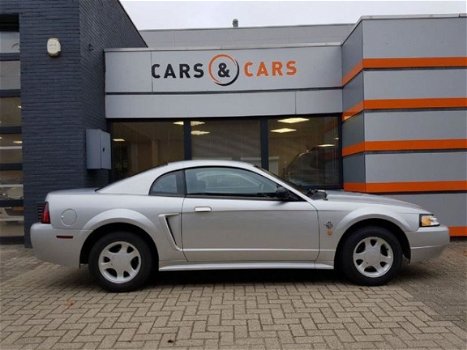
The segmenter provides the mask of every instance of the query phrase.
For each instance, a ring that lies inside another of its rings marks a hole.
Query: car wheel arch
[[[102,237],[113,232],[120,232],[122,231],[131,233],[137,235],[143,239],[147,243],[154,255],[154,258],[157,264],[159,261],[159,255],[156,243],[149,233],[144,230],[138,226],[132,224],[126,223],[109,223],[111,224],[106,224],[97,228],[88,235],[82,246],[80,254],[80,264],[88,264],[89,254],[93,245]]]
[[[342,255],[342,249],[346,240],[356,231],[361,228],[366,227],[374,226],[378,227],[382,227],[390,231],[396,237],[400,244],[402,249],[403,254],[409,261],[411,257],[410,245],[407,237],[403,230],[397,225],[391,221],[379,218],[371,218],[369,219],[365,219],[354,223],[349,227],[346,230],[341,237],[337,246],[334,261],[334,266],[339,268],[340,264],[340,259]]]

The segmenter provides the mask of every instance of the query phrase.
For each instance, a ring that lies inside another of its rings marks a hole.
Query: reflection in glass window
[[[239,196],[270,197],[274,195],[277,189],[276,183],[258,174],[241,169],[222,167],[208,167],[204,168],[186,169],[186,178],[187,194],[215,195],[228,196]]]
[[[152,186],[149,194],[156,195],[169,195],[173,196],[176,195],[183,194],[182,183],[183,172],[178,171],[164,175],[158,178]]]
[[[323,188],[339,186],[340,160],[339,154],[338,117],[284,117],[269,120],[269,170],[281,177],[301,187],[319,187]]]
[[[228,120],[230,119],[216,120],[203,119],[200,124],[192,127],[192,149],[193,159],[215,159],[244,161],[250,163],[261,166],[260,134],[259,120],[244,119]]]
[[[2,164],[21,163],[22,161],[22,147],[20,146],[16,146],[6,147],[0,146],[0,156],[1,162]]]
[[[115,180],[131,176],[137,173],[165,163],[183,160],[184,156],[183,135],[183,123],[180,125],[173,122],[166,122],[153,121],[149,122],[114,122],[112,125],[112,163],[113,177]]]
[[[0,184],[4,185],[7,184],[22,184],[23,182],[23,172],[19,170],[0,170]]]
[[[0,97],[0,165],[5,169],[17,169],[15,170],[0,170],[0,198],[1,202],[0,213],[0,236],[24,236],[23,193],[23,174],[21,170],[22,164],[22,149],[21,120],[21,101],[19,96],[20,82],[20,66],[19,55],[11,55],[19,52],[19,31],[5,31],[0,33],[0,53],[11,54],[7,56],[8,60],[0,61],[0,90],[7,91],[7,97]],[[16,135],[11,133],[16,131]]]
[[[0,61],[0,89],[5,90],[15,90],[20,89],[20,61]]]
[[[20,49],[19,44],[19,32],[7,31],[1,31],[0,34],[0,53],[19,53]]]
[[[4,127],[21,126],[21,103],[19,97],[2,97],[0,100],[0,127]]]
[[[1,237],[10,236],[24,236],[24,212],[23,207],[0,207],[0,227]]]

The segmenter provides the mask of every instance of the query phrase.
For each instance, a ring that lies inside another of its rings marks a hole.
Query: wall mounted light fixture
[[[49,56],[52,57],[57,57],[60,55],[61,51],[61,46],[60,42],[58,38],[49,38],[47,42],[47,51]]]

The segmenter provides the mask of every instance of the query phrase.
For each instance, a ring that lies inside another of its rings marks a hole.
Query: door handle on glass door
[[[194,208],[195,212],[211,212],[212,210],[212,208],[210,207],[196,207]]]

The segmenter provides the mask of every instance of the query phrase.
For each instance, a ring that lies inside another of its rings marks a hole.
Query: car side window
[[[203,167],[199,168],[187,169],[185,172],[186,178],[187,195],[218,196],[224,197],[228,196],[239,197],[274,198],[278,187],[276,183],[256,173],[242,169],[225,167]]]
[[[183,174],[180,170],[175,172],[169,173],[161,176],[155,180],[151,187],[149,195],[162,196],[183,196],[184,191],[183,188]]]

